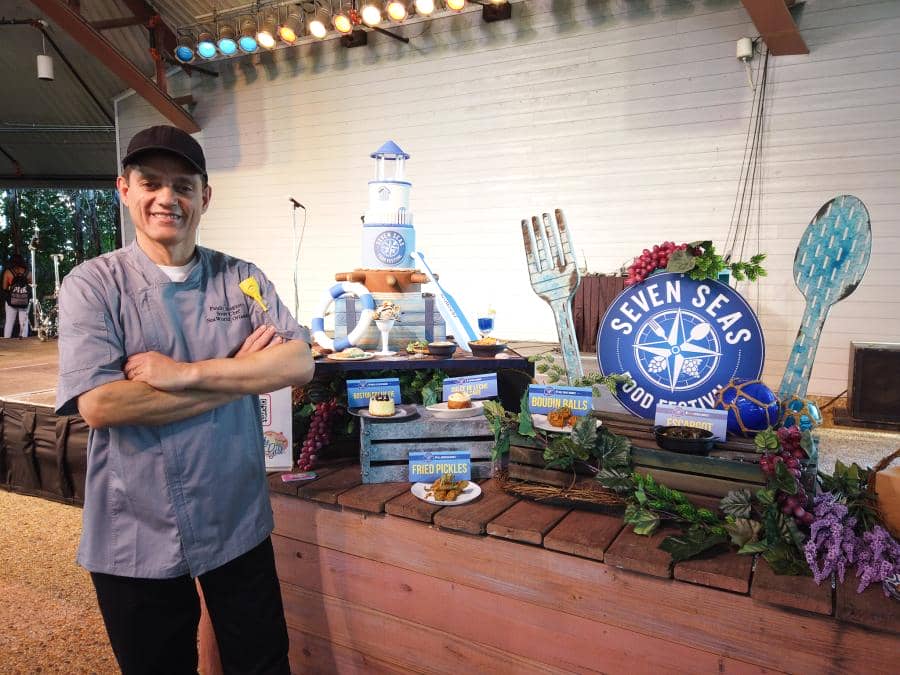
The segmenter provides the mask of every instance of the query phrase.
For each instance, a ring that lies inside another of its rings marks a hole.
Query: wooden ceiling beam
[[[133,26],[138,25],[144,25],[147,23],[147,19],[141,17],[133,16],[131,17],[127,17],[90,21],[91,25],[96,29],[101,31],[106,30]]]
[[[789,55],[808,54],[809,50],[801,35],[792,15],[788,8],[788,4],[793,4],[793,0],[789,3],[784,0],[742,0],[743,5],[772,55]]]
[[[157,48],[172,53],[177,45],[177,37],[170,27],[162,21],[157,12],[144,0],[122,0],[123,4],[137,17],[142,17],[146,20],[154,19],[154,26],[157,28],[160,41]],[[154,30],[154,27],[148,27],[149,30]]]
[[[176,126],[189,133],[195,133],[201,129],[190,114],[182,108],[162,89],[151,79],[146,76],[131,62],[126,58],[80,15],[61,0],[31,0],[34,4],[84,48],[133,89]]]

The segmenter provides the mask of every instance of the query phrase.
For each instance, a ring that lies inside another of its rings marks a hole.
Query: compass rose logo
[[[673,404],[698,408],[715,407],[716,393],[734,378],[759,379],[764,362],[765,346],[761,327],[752,309],[743,297],[728,285],[712,280],[695,280],[680,273],[661,273],[625,289],[610,305],[600,323],[597,340],[599,370],[604,374],[618,373],[628,376],[631,381],[617,388],[615,396],[626,409],[640,417],[653,418],[657,403]]]
[[[711,324],[695,313],[679,308],[661,312],[648,319],[638,330],[634,343],[635,361],[646,378],[658,386],[672,393],[693,388],[705,382],[716,369],[721,352],[718,338]]]
[[[397,231],[389,230],[378,235],[374,242],[374,251],[378,260],[387,265],[393,265],[398,263],[404,258],[406,251],[406,243],[403,237]]]

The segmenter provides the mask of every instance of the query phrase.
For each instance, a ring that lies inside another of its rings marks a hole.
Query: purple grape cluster
[[[806,492],[800,482],[801,475],[800,464],[800,459],[794,455],[794,451],[783,449],[776,453],[770,454],[766,453],[760,459],[760,468],[768,480],[776,476],[777,464],[782,463],[794,479],[795,483],[795,492],[789,493],[781,490],[777,492],[776,498],[783,514],[787,516],[792,516],[798,525],[810,526],[814,519],[813,514],[806,510],[808,499]]]
[[[808,456],[805,450],[801,447],[802,435],[799,426],[796,425],[788,428],[782,427],[776,431],[783,452],[787,452],[793,457],[799,460],[808,458]]]
[[[690,247],[685,243],[678,245],[671,241],[667,241],[659,245],[654,245],[652,249],[644,249],[641,255],[634,258],[633,263],[627,268],[628,274],[624,285],[629,286],[641,282],[653,271],[660,268],[664,269],[668,264],[669,259],[672,253],[677,250],[686,250]]]
[[[309,471],[313,469],[318,459],[319,450],[331,442],[331,431],[333,423],[340,413],[336,399],[316,404],[312,415],[308,432],[301,447],[301,453],[297,464],[299,471]]]

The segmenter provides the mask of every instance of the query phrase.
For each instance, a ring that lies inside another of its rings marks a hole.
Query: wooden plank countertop
[[[414,355],[400,352],[392,356],[376,356],[372,358],[359,360],[332,360],[325,357],[316,359],[315,364],[316,376],[332,375],[341,372],[355,372],[362,371],[440,369],[450,371],[490,372],[500,368],[518,369],[533,373],[534,365],[525,358],[509,348],[497,356],[485,357],[477,356],[458,348],[451,357],[441,357],[419,354]]]
[[[890,672],[900,647],[900,602],[885,598],[879,586],[856,596],[856,580],[849,577],[835,594],[827,583],[817,587],[809,577],[777,577],[765,563],[730,551],[673,565],[668,555],[656,547],[669,530],[644,538],[623,525],[620,515],[545,505],[506,494],[493,479],[481,483],[483,496],[469,504],[442,508],[414,498],[407,483],[362,484],[358,464],[318,468],[318,480],[284,485],[279,474],[269,476],[276,521],[275,542],[282,581],[304,577],[303,567],[326,562],[340,569],[344,580],[363,574],[381,585],[404,569],[402,588],[428,587],[429,602],[482,602],[471,587],[497,594],[505,609],[529,613],[529,627],[541,626],[542,613],[553,611],[556,624],[540,643],[563,659],[552,672],[593,670],[563,648],[574,636],[590,634],[590,622],[601,622],[606,639],[616,639],[617,631],[633,631],[641,635],[642,667],[654,660],[646,651],[657,648],[675,656],[658,662],[659,672],[670,672],[679,661],[678,648],[689,646],[697,654],[682,654],[694,672]],[[302,641],[304,653],[321,653],[323,629],[307,623],[312,618],[293,616],[292,643]],[[509,666],[522,672],[544,672],[541,653],[516,646],[524,661]],[[435,649],[445,649],[442,636],[422,626],[416,627],[416,636]],[[500,655],[488,650],[486,637],[475,656],[484,668]],[[351,611],[324,589],[329,605],[322,611],[342,613]],[[308,602],[309,585],[289,591],[298,596],[285,604]],[[442,562],[449,555],[453,561],[438,574],[428,552]],[[606,651],[602,671],[615,671],[615,656]],[[703,653],[719,654],[714,662],[695,661]],[[571,602],[560,614],[559,598]],[[467,628],[455,624],[451,632],[464,633]],[[316,665],[301,654],[297,663]],[[375,617],[359,616],[354,621],[376,621]],[[346,659],[362,658],[351,648]],[[360,580],[359,594],[370,587]],[[380,653],[373,643],[373,664]],[[533,586],[522,581],[537,576]],[[397,630],[410,630],[404,621]],[[393,615],[389,607],[378,610]]]

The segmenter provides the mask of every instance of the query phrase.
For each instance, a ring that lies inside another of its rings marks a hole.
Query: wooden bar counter
[[[538,504],[508,495],[491,480],[482,483],[483,495],[471,504],[440,508],[415,499],[406,483],[361,485],[359,465],[345,464],[319,469],[319,480],[285,486],[278,475],[269,478],[276,526],[273,537],[291,641],[291,660],[293,672],[460,673],[604,672],[611,673],[881,673],[896,672],[900,647],[900,603],[884,598],[879,586],[857,597],[852,578],[837,593],[806,578],[778,577],[762,562],[731,553],[674,565],[656,547],[666,532],[647,538],[634,535],[618,516]]]

